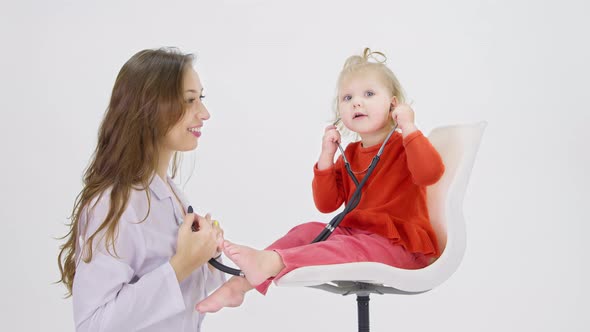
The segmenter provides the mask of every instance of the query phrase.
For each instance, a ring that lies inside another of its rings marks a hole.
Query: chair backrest
[[[486,122],[479,122],[474,124],[449,126],[436,128],[428,135],[429,139],[441,156],[445,167],[445,172],[442,178],[435,184],[427,188],[428,202],[428,208],[432,224],[437,235],[439,243],[439,248],[442,254],[438,261],[444,260],[444,269],[452,273],[458,266],[464,254],[466,241],[465,234],[465,221],[463,215],[463,200],[471,172],[483,133],[487,124]],[[437,265],[436,261],[433,265]]]

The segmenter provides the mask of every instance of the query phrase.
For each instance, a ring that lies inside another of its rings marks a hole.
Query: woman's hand
[[[398,104],[394,109],[392,115],[393,120],[398,124],[398,128],[400,128],[402,132],[403,137],[405,137],[411,133],[417,130],[414,121],[414,112],[411,107],[407,104]]]
[[[179,228],[177,238],[177,247],[176,254],[171,258],[170,263],[175,271],[179,282],[183,280],[187,277],[197,268],[207,262],[210,258],[214,257],[219,244],[223,242],[219,240],[220,232],[220,228],[214,229],[210,216],[208,215],[204,218],[193,213],[189,213],[184,217],[184,221]],[[198,231],[194,232],[191,230],[193,222],[198,222]]]
[[[215,232],[216,242],[217,247],[216,248],[216,252],[213,258],[217,258],[221,254],[223,250],[224,236],[224,232],[219,223],[216,219],[212,223],[213,231]]]
[[[334,125],[330,125],[325,128],[324,136],[322,140],[322,148],[319,160],[318,161],[318,169],[322,170],[331,167],[333,164],[333,160],[337,149],[337,145],[341,140],[340,134]]]

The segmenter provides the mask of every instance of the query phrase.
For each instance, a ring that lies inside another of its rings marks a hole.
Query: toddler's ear
[[[398,101],[396,96],[393,96],[391,100],[391,104],[390,111],[391,111],[396,107],[398,106]]]

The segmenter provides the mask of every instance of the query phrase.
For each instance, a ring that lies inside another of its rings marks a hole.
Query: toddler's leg
[[[224,246],[224,254],[241,269],[251,286],[257,286],[264,284],[268,284],[268,280],[276,275],[285,267],[279,254],[275,251],[279,248],[297,248],[298,246],[307,245],[325,228],[325,224],[314,222],[310,222],[295,227],[284,236],[275,242],[264,250],[259,250],[225,241]],[[336,229],[335,234],[344,234],[344,229]]]
[[[325,229],[326,223],[316,222],[310,222],[298,225],[293,228],[286,234],[267,247],[265,250],[285,249],[308,245]],[[263,294],[265,294],[273,278],[266,280],[255,288]],[[339,234],[347,234],[342,228],[338,227],[334,231],[332,236]]]
[[[291,271],[297,268],[306,266],[338,264],[356,262],[378,262],[399,268],[412,269],[417,269],[427,266],[427,261],[423,257],[415,255],[405,250],[402,246],[391,244],[389,240],[378,235],[365,232],[352,230],[350,235],[337,234],[333,235],[325,241],[287,249],[274,249],[280,256],[285,267],[275,276],[276,280]],[[255,288],[263,294],[265,294],[271,281],[268,281]]]
[[[261,281],[265,280],[259,287],[263,288],[265,293],[271,280],[266,280],[270,277],[272,277],[281,271],[284,267],[281,257],[272,249],[281,248],[291,248],[303,245],[307,245],[325,228],[325,224],[317,222],[311,222],[299,225],[290,230],[286,235],[276,241],[265,250],[257,250],[244,246],[236,245],[228,241],[225,242],[224,251],[227,256],[239,266],[248,277],[248,280],[242,277],[233,277],[212,294],[204,300],[196,305],[196,309],[201,312],[214,312],[218,311],[224,307],[233,307],[241,305],[243,301],[245,293],[253,288],[250,284],[257,284]],[[335,230],[334,234],[344,234],[342,230],[339,228]]]
[[[284,249],[310,244],[320,233],[324,229],[326,225],[325,223],[315,222],[309,222],[307,223],[301,224],[294,227],[282,237],[277,240],[264,250]],[[337,228],[335,232],[339,233],[341,229]]]

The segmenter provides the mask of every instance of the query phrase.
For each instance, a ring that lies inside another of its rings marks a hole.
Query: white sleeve
[[[185,310],[184,300],[174,271],[171,265],[167,262],[138,279],[133,267],[145,258],[145,245],[137,219],[132,208],[127,208],[119,222],[119,231],[115,242],[117,258],[106,251],[104,241],[99,241],[100,235],[95,238],[98,244],[94,245],[93,256],[90,262],[79,261],[74,278],[73,291],[74,319],[77,331],[134,331],[164,320]],[[103,198],[89,214],[87,238],[102,222],[108,210],[108,199]]]

